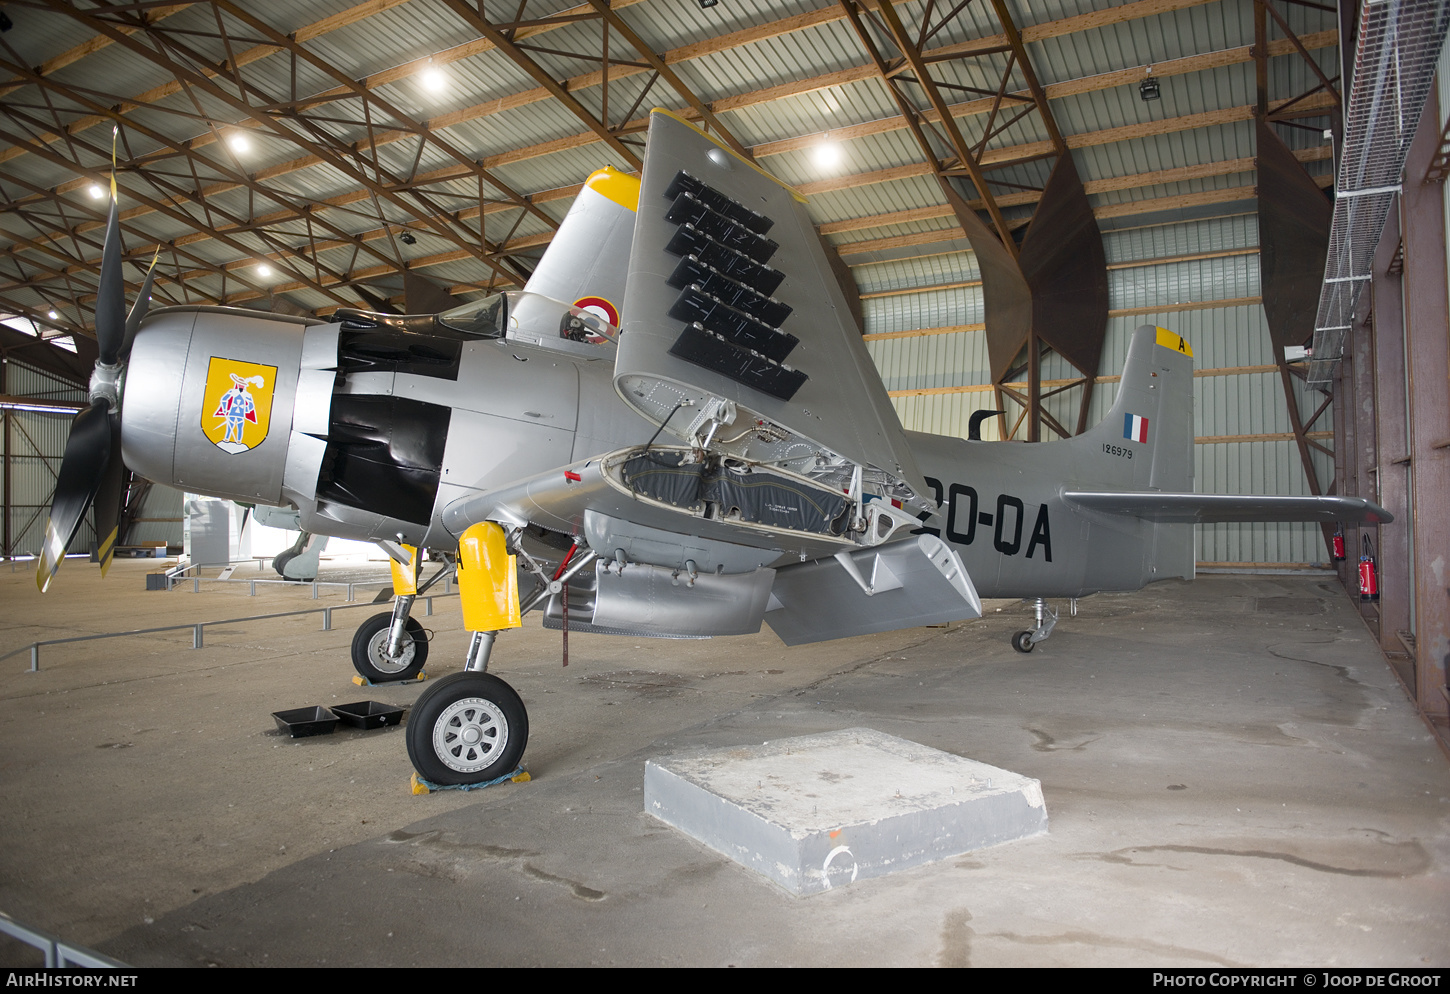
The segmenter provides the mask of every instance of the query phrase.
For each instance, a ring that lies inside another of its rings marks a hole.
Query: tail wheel
[[[385,612],[370,617],[358,629],[352,642],[351,656],[354,667],[360,675],[374,683],[412,679],[422,670],[428,654],[427,633],[416,619],[409,618],[405,625],[406,634],[400,652],[395,655],[389,653],[388,647],[392,618],[392,612]]]
[[[420,776],[439,784],[472,784],[493,780],[512,772],[518,765],[528,741],[527,711],[518,695],[507,683],[492,675],[464,671],[439,679],[420,696],[408,716],[406,736],[409,757]]]
[[[1034,644],[1031,639],[1033,632],[1029,630],[1024,630],[1013,635],[1011,641],[1013,648],[1017,651],[1023,653],[1028,653],[1032,651]]]

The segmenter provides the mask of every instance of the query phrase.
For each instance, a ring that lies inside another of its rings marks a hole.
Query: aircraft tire
[[[427,633],[418,621],[410,617],[406,624],[406,631],[412,640],[405,643],[399,656],[390,656],[387,652],[387,643],[393,612],[383,612],[368,618],[357,630],[351,645],[351,661],[359,674],[373,683],[407,680],[414,678],[422,670],[428,655]]]
[[[1029,630],[1025,630],[1017,633],[1012,636],[1011,641],[1013,648],[1017,651],[1023,653],[1029,653],[1033,650],[1034,644],[1031,640],[1033,632]]]
[[[405,730],[409,757],[420,776],[439,785],[483,783],[511,773],[518,765],[528,741],[528,720],[526,710],[517,693],[504,681],[490,674],[467,672],[450,674],[434,682],[417,700],[409,714]]]

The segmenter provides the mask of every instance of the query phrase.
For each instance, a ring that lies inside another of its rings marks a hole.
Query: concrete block
[[[692,751],[647,761],[644,784],[645,811],[800,896],[817,893],[863,879],[1047,832],[1047,815],[1039,781],[864,727],[766,742],[757,746]]]

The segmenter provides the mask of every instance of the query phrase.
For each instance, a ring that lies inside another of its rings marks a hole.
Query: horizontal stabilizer
[[[766,621],[787,646],[981,617],[981,602],[959,556],[943,540],[924,534],[906,540],[776,570]],[[855,568],[849,571],[838,559],[849,556]]]
[[[1067,502],[1089,510],[1167,523],[1261,522],[1362,522],[1382,524],[1393,521],[1393,515],[1382,507],[1363,498],[1342,496],[1288,496],[1167,493],[1153,491],[1109,492],[1065,491],[1062,496]]]

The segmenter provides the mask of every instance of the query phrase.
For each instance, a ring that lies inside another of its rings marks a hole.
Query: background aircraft
[[[494,638],[536,608],[550,627],[637,636],[700,637],[756,632],[764,620],[789,645],[981,616],[979,596],[1036,598],[1038,626],[1013,637],[1022,652],[1048,636],[1055,621],[1044,599],[1137,588],[1155,579],[1194,576],[1191,522],[1241,520],[1392,520],[1382,508],[1358,498],[1196,495],[1192,491],[1192,347],[1171,331],[1144,325],[1133,336],[1114,408],[1099,426],[1076,438],[1041,444],[992,443],[907,432],[900,425],[799,196],[684,121],[656,110],[640,180],[605,169],[591,176],[526,287],[435,315],[396,316],[341,310],[332,322],[213,307],[170,307],[145,318],[145,287],[129,320],[124,316],[114,201],[96,319],[100,351],[89,408],[77,416],[64,458],[37,578],[44,591],[94,499],[104,569],[113,550],[121,464],[159,483],[245,502],[293,508],[305,532],[380,542],[394,558],[395,609],[364,622],[353,641],[353,664],[372,680],[409,678],[421,669],[428,643],[409,610],[422,589],[419,548],[454,552],[465,625],[473,634],[463,671],[433,681],[416,701],[407,726],[408,753],[422,776],[439,783],[483,782],[513,771],[528,740],[527,712],[514,690],[487,670]]]

